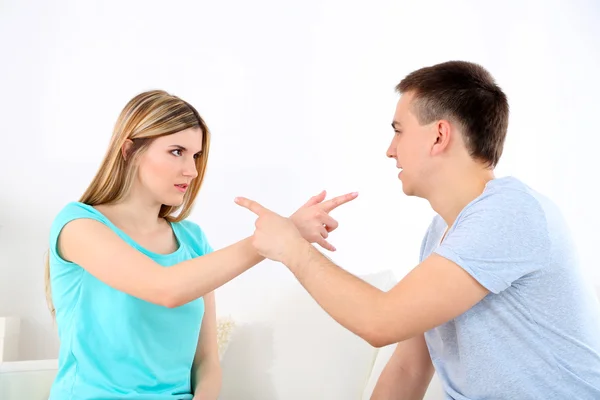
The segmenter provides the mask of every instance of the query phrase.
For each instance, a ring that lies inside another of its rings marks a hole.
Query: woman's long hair
[[[162,205],[158,216],[173,222],[181,221],[189,215],[204,178],[209,153],[210,133],[205,123],[195,108],[179,98],[161,90],[153,90],[141,93],[129,101],[122,111],[116,123],[107,152],[95,176],[79,201],[92,206],[119,202],[128,193],[134,181],[137,171],[135,160],[145,151],[154,139],[190,128],[200,128],[203,134],[202,152],[196,161],[198,176],[190,184],[184,196],[183,203],[179,206]],[[47,303],[53,318],[55,315],[50,283],[49,254],[45,261],[45,282]],[[133,140],[133,145],[128,153],[127,160],[123,157],[122,150],[126,140]]]

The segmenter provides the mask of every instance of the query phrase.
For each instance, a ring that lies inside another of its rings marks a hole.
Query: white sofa
[[[292,281],[281,291],[286,294],[267,306],[267,316],[243,321],[234,321],[235,325],[228,336],[222,328],[229,325],[225,322],[220,325],[221,350],[223,373],[223,387],[220,399],[225,400],[368,400],[378,377],[394,349],[393,345],[378,350],[343,328],[321,309],[296,281]],[[0,362],[0,400],[46,400],[53,379],[56,373],[56,360]],[[361,277],[366,281],[383,290],[391,288],[395,284],[394,274],[386,272]],[[435,375],[426,395],[425,400],[442,400],[444,396],[438,379]],[[265,302],[260,298],[256,300],[260,305]]]
[[[276,305],[268,308],[268,319],[259,319],[237,325],[222,359],[224,373],[221,400],[305,400],[309,399],[344,400],[368,400],[381,370],[381,366],[390,356],[394,346],[377,349],[344,328],[336,322],[324,311],[317,304],[296,281],[291,281],[277,293],[285,292],[285,296],[275,298]],[[367,282],[383,290],[389,290],[397,282],[391,270],[360,277]],[[436,378],[431,386],[426,400],[444,399]]]
[[[0,399],[5,400],[47,400],[50,388],[56,374],[57,366],[57,360],[34,360],[30,361],[22,361],[0,362]]]

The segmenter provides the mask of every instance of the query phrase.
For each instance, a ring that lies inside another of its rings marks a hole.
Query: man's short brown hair
[[[427,124],[439,119],[448,119],[460,125],[464,134],[465,143],[472,157],[483,162],[491,167],[495,167],[501,157],[508,125],[509,109],[507,98],[490,73],[480,65],[462,61],[451,61],[419,69],[409,74],[395,87],[400,94],[410,92],[414,94],[413,110],[421,124]]]

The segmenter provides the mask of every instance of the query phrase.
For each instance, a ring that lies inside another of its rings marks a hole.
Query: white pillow
[[[391,356],[396,348],[397,344],[391,344],[381,348],[377,350],[376,357],[368,381],[366,385],[362,396],[362,400],[370,400],[371,396],[376,384],[378,379]]]
[[[225,353],[227,349],[236,325],[234,320],[229,316],[217,317],[217,340],[218,346],[219,360],[222,360]]]
[[[299,400],[316,399],[339,400],[359,399],[369,376],[377,351],[365,341],[344,328],[325,312],[297,281],[293,280],[278,290],[281,295],[268,319],[238,325],[229,344],[229,348],[223,360],[223,385],[220,400],[252,399],[263,400]],[[360,278],[383,290],[388,290],[396,283],[392,271],[385,271]]]

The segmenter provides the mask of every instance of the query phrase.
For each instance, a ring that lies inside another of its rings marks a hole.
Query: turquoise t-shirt
[[[212,250],[201,228],[193,222],[185,221],[171,224],[178,243],[178,249],[169,255],[157,254],[144,249],[93,207],[79,202],[72,202],[62,209],[53,222],[50,234],[50,279],[60,342],[58,373],[51,390],[50,400],[92,400],[125,399],[148,400],[192,400],[191,379],[191,370],[204,313],[204,299],[200,298],[177,308],[169,308],[150,303],[117,290],[103,283],[78,265],[64,260],[59,255],[57,249],[58,235],[67,222],[80,218],[87,218],[97,220],[111,228],[120,238],[164,267],[168,267],[189,259],[207,254]]]

